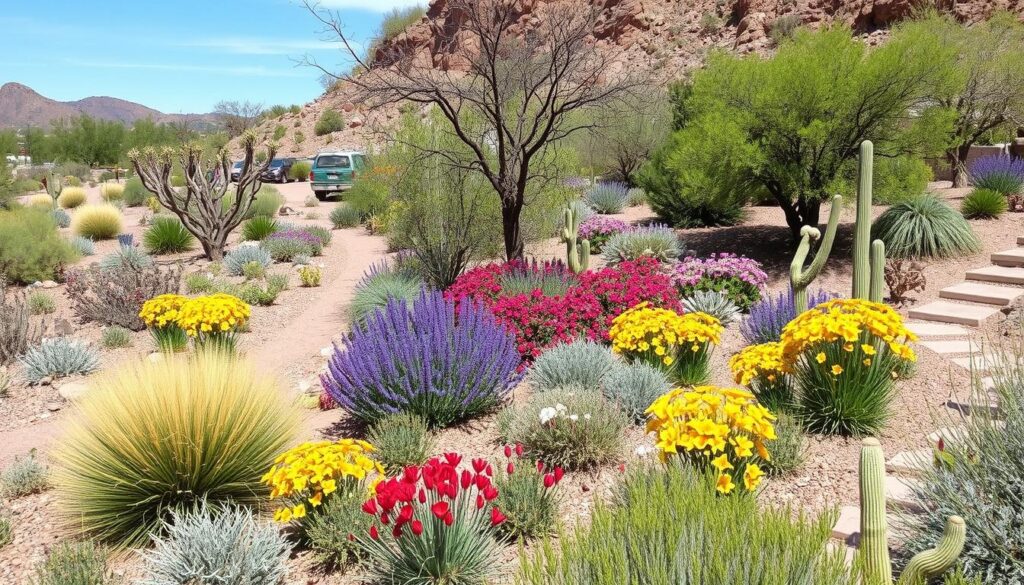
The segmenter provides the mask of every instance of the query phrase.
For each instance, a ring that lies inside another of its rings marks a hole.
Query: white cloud
[[[182,43],[180,46],[214,49],[234,54],[261,55],[288,55],[310,51],[338,50],[338,44],[324,41],[301,39],[275,39],[240,37],[222,37],[218,38],[199,39]]]
[[[428,4],[426,0],[321,0],[320,4],[324,7],[340,9],[356,9],[383,13],[398,8],[405,8],[419,5],[424,7]]]
[[[211,73],[242,77],[251,77],[306,78],[313,76],[311,70],[305,68],[283,69],[275,69],[259,66],[213,66],[182,64],[135,63],[125,62],[100,61],[68,59],[67,63],[71,66],[110,69],[155,70],[159,71]]]

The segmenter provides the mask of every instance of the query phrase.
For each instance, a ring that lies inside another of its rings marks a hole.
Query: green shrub
[[[13,540],[13,530],[11,518],[6,513],[0,513],[0,548],[2,548],[8,544]]]
[[[303,132],[296,130],[293,135],[293,140],[297,145],[303,143],[305,139],[305,136]]]
[[[105,372],[93,380],[64,439],[52,455],[59,464],[56,481],[62,505],[79,529],[122,548],[144,545],[152,534],[159,532],[173,509],[182,512],[205,502],[214,507],[230,502],[239,506],[261,507],[267,503],[267,493],[261,477],[293,438],[297,420],[274,380],[256,372],[252,365],[221,352],[201,352],[193,355],[165,357],[157,362],[137,361],[116,372]]]
[[[410,303],[419,296],[423,288],[423,280],[407,272],[384,266],[380,269],[372,269],[355,287],[350,307],[351,320],[355,323],[362,323],[376,311],[385,307],[391,299],[399,299]]]
[[[334,132],[342,131],[345,127],[344,116],[336,110],[329,108],[324,110],[315,124],[314,131],[317,136],[322,136]]]
[[[606,398],[617,405],[635,424],[642,424],[647,420],[646,410],[657,398],[671,389],[672,385],[661,370],[643,362],[629,363],[618,362],[605,376],[602,381],[602,388]]]
[[[365,534],[371,523],[371,518],[361,509],[365,499],[365,492],[350,482],[342,482],[342,488],[330,495],[316,511],[305,518],[302,526],[305,538],[318,560],[330,569],[338,569],[365,557],[365,549],[351,536]]]
[[[57,166],[54,170],[54,174],[62,177],[67,181],[68,177],[72,177],[79,187],[82,181],[88,181],[91,177],[91,168],[86,164],[78,162],[66,162]]]
[[[184,281],[187,294],[204,294],[210,292],[213,288],[213,279],[206,273],[197,272],[191,273],[185,276]]]
[[[61,542],[50,553],[46,559],[36,570],[32,585],[102,585],[113,582],[109,577],[105,552],[90,541],[83,542]]]
[[[251,207],[246,215],[246,219],[258,216],[273,217],[275,216],[285,200],[283,196],[275,187],[264,184],[260,189]]]
[[[271,238],[263,240],[259,246],[268,253],[275,262],[289,262],[295,257],[301,255],[309,255],[313,252],[307,244],[300,240],[289,238]]]
[[[364,221],[371,216],[377,216],[385,212],[388,208],[390,191],[389,186],[382,176],[378,174],[364,174],[357,178],[350,189],[346,191],[344,196],[347,203],[352,209],[356,210]]]
[[[779,17],[771,24],[769,36],[777,45],[791,38],[801,23],[801,19],[799,15],[795,14],[787,14]]]
[[[153,261],[151,257],[133,246],[119,246],[115,251],[103,257],[99,263],[99,267],[105,271],[110,271],[126,269],[138,271],[153,266]]]
[[[45,292],[39,291],[32,291],[27,298],[30,311],[32,315],[41,315],[52,314],[56,309],[56,304],[53,298]]]
[[[390,40],[402,33],[411,25],[417,22],[425,15],[426,11],[423,6],[416,5],[405,8],[396,8],[385,14],[380,27],[380,38],[384,40]]]
[[[18,498],[44,491],[49,486],[48,471],[37,459],[34,448],[27,457],[17,458],[0,472],[0,495],[9,498]]]
[[[806,451],[806,445],[802,427],[796,418],[786,413],[777,413],[778,417],[774,424],[777,438],[769,444],[771,459],[763,461],[762,465],[769,476],[784,476],[792,473],[804,462]]]
[[[145,205],[147,199],[152,195],[144,186],[141,180],[136,177],[132,177],[125,182],[123,196],[123,201],[126,207],[140,207]]]
[[[670,262],[678,258],[682,252],[678,237],[672,229],[662,226],[652,226],[633,229],[615,234],[606,242],[602,250],[602,255],[608,264],[614,265],[620,262],[634,260],[646,256],[652,257],[661,262]]]
[[[753,496],[742,494],[722,498],[715,490],[712,479],[678,463],[673,465],[641,468],[628,473],[609,505],[598,500],[589,523],[580,523],[572,534],[561,533],[556,547],[550,539],[520,554],[520,568],[516,581],[525,585],[618,585],[630,583],[733,585],[794,584],[853,585],[859,581],[848,574],[842,547],[831,551],[827,546],[836,516],[834,512],[821,514],[812,520],[789,509],[761,508]]]
[[[118,326],[109,326],[102,331],[101,344],[104,348],[113,349],[127,347],[131,345],[131,332],[126,328]]]
[[[153,218],[148,228],[143,235],[143,243],[147,251],[152,254],[169,254],[185,252],[191,250],[194,246],[196,238],[187,230],[179,219],[175,217],[161,215]]]
[[[319,226],[308,226],[301,228],[301,230],[313,235],[319,239],[323,247],[326,247],[332,241],[333,235],[329,229]]]
[[[272,140],[279,141],[285,137],[287,130],[285,126],[279,124],[275,126],[272,137]]]
[[[972,253],[980,250],[980,242],[963,216],[944,203],[937,195],[926,194],[892,206],[876,219],[872,228],[872,237],[883,240],[888,257],[904,258],[953,257]]]
[[[568,470],[585,469],[610,462],[619,454],[623,430],[629,424],[624,414],[600,394],[562,389],[536,394],[524,406],[507,408],[498,415],[498,432],[504,442],[522,444],[530,457],[538,459],[550,467],[558,466]]]
[[[95,352],[86,343],[66,337],[45,338],[40,344],[30,348],[20,359],[26,379],[31,383],[37,383],[47,377],[58,378],[76,374],[88,374],[99,368],[99,359]]]
[[[242,266],[242,275],[247,281],[252,280],[256,280],[264,278],[266,271],[265,267],[261,263],[253,261],[247,263]]]
[[[899,156],[895,157],[876,157],[874,165],[873,194],[873,202],[877,205],[891,205],[912,199],[924,193],[929,182],[934,178],[931,168],[922,159],[912,156]],[[855,177],[856,167],[852,165],[849,179],[850,185],[855,184]]]
[[[394,474],[411,465],[422,465],[427,459],[433,447],[433,441],[425,421],[417,415],[408,413],[400,413],[387,416],[373,425],[367,435],[367,441],[376,448],[375,457],[385,468],[389,474]]]
[[[289,172],[289,177],[294,180],[302,182],[308,180],[312,168],[311,163],[304,161],[295,161],[293,164]]]
[[[269,275],[265,287],[253,282],[248,282],[234,289],[234,294],[247,303],[252,305],[267,306],[273,305],[280,293],[287,288],[287,281],[285,275]]]
[[[620,213],[628,202],[628,189],[624,184],[618,183],[599,183],[588,190],[584,196],[584,199],[590,208],[601,214],[613,214]]]
[[[500,526],[501,533],[511,539],[519,540],[546,535],[554,531],[558,524],[558,489],[555,484],[545,487],[545,472],[530,462],[512,456],[512,447],[506,446],[507,463],[504,470],[495,470],[494,483],[498,491],[498,498],[494,501],[498,508],[507,518]]]
[[[996,219],[1008,210],[1008,204],[1007,197],[998,191],[987,189],[975,189],[961,202],[961,212],[966,219]]]
[[[61,268],[75,260],[77,255],[73,247],[60,236],[48,211],[25,208],[6,211],[0,210],[0,274],[5,274],[10,281],[17,283],[28,284],[36,281],[53,280]]]
[[[535,361],[529,373],[529,382],[536,392],[541,392],[565,388],[574,388],[587,392],[592,392],[600,388],[606,375],[618,366],[619,362],[609,348],[604,345],[585,339],[566,344],[559,344],[543,352]]]
[[[362,221],[362,214],[348,203],[341,203],[330,212],[329,217],[334,229],[349,228],[358,227]]]
[[[86,203],[87,198],[85,189],[78,187],[65,187],[61,192],[57,200],[58,205],[64,209],[75,209]]]
[[[186,181],[184,175],[175,173],[177,174],[172,174],[170,178],[170,182],[172,187],[186,187]]]
[[[77,209],[72,220],[71,230],[77,235],[97,240],[111,239],[122,233],[124,228],[123,219],[118,208],[109,204],[90,204],[84,205]]]
[[[628,206],[633,207],[639,206],[647,203],[647,195],[643,188],[636,187],[628,190],[627,195],[627,202]]]
[[[248,220],[242,225],[241,238],[246,241],[261,241],[278,230],[278,222],[271,217],[262,215],[257,215]]]
[[[290,546],[275,526],[262,523],[248,510],[232,506],[222,509],[209,507],[204,502],[194,510],[184,511],[172,510],[163,536],[154,537],[154,549],[144,554],[149,582],[153,585],[169,585],[215,583],[219,585],[276,585],[282,581],[287,571],[285,563],[290,553]]]
[[[254,262],[265,268],[274,262],[270,253],[258,246],[248,245],[243,245],[235,248],[225,255],[223,261],[224,268],[229,275],[236,276],[242,276],[244,273],[244,267],[249,264]]]

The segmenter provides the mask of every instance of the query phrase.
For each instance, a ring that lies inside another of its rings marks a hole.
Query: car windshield
[[[282,159],[274,159],[276,160],[272,160],[269,166],[272,168],[278,168],[284,166],[286,161]]]
[[[240,170],[242,168],[244,161],[238,161],[233,164],[232,168],[236,170]]]
[[[317,158],[316,166],[321,167],[341,167],[346,168],[350,166],[350,160],[348,156],[342,155],[324,155]]]

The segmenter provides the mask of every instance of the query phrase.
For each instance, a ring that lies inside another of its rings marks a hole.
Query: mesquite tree
[[[221,150],[212,160],[205,157],[201,145],[189,143],[176,150],[168,147],[129,151],[128,157],[146,189],[155,195],[163,206],[176,215],[187,230],[198,239],[207,258],[218,262],[223,256],[228,236],[246,217],[262,184],[259,177],[268,167],[275,154],[274,144],[268,147],[267,156],[263,163],[256,163],[255,156],[257,138],[254,132],[248,131],[240,138],[244,154],[241,171],[234,189],[230,185],[231,160],[226,150]],[[178,189],[172,185],[171,176],[175,160],[181,165],[186,183],[184,187]]]
[[[519,0],[451,0],[431,6],[445,25],[433,27],[431,48],[406,44],[383,45],[375,51],[372,64],[362,56],[345,31],[339,14],[322,8],[311,0],[304,0],[307,8],[325,27],[326,33],[339,39],[348,57],[356,62],[355,74],[336,75],[307,56],[306,62],[333,79],[341,79],[356,91],[355,100],[373,108],[409,103],[435,107],[445,119],[445,130],[468,147],[472,154],[469,160],[450,159],[451,164],[482,175],[500,198],[505,252],[508,259],[522,258],[525,249],[520,220],[530,185],[556,176],[549,154],[557,143],[581,131],[593,128],[599,121],[578,113],[593,108],[627,107],[629,99],[644,90],[644,68],[632,66],[616,43],[597,49],[594,35],[612,1],[542,3],[536,11],[527,11]],[[431,50],[438,52],[437,59],[423,58]],[[430,154],[447,155],[439,149]]]

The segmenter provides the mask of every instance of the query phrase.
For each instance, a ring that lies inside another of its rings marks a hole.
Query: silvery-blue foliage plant
[[[39,344],[30,348],[20,360],[23,367],[25,377],[30,383],[35,384],[50,376],[58,378],[76,374],[88,374],[98,369],[100,362],[96,352],[86,343],[66,337],[46,338]]]
[[[404,412],[420,415],[431,427],[440,428],[493,410],[503,402],[510,391],[523,378],[518,369],[520,359],[514,336],[483,306],[466,300],[457,305],[440,292],[425,290],[411,303],[398,299],[391,299],[383,309],[368,316],[362,326],[353,329],[330,358],[328,372],[321,376],[325,390],[343,408],[361,422],[373,423],[389,414]]]

